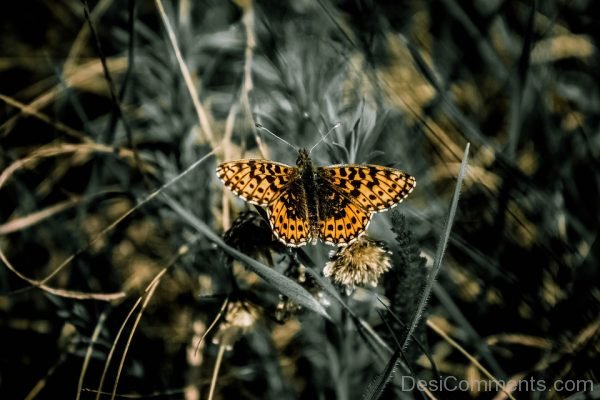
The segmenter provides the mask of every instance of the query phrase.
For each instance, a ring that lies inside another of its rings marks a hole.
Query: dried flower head
[[[243,335],[249,332],[253,327],[259,315],[257,307],[248,302],[242,301],[236,301],[228,304],[224,320],[220,325],[218,330],[213,339],[213,343],[225,346],[227,350],[230,350],[235,342]]]
[[[378,243],[364,237],[347,246],[338,248],[338,251],[332,252],[329,263],[327,262],[323,271],[324,276],[328,277],[345,287],[348,294],[352,292],[356,286],[362,286],[369,285],[376,288],[380,276],[391,268],[390,257],[390,253]]]
[[[270,251],[282,252],[285,246],[274,238],[272,231],[268,223],[256,212],[247,211],[239,214],[239,216],[233,221],[232,225],[224,235],[224,239],[227,244],[249,255],[261,258],[272,264]]]
[[[255,212],[249,211],[241,212],[233,222],[231,227],[223,235],[224,241],[229,245],[237,249],[255,259],[268,265],[274,265],[273,253],[278,254],[285,252],[285,246],[280,242],[274,238],[272,231],[269,225],[261,215]],[[259,284],[260,280],[257,275],[249,271],[245,265],[231,256],[226,255],[226,262],[232,269],[240,286],[246,288]]]

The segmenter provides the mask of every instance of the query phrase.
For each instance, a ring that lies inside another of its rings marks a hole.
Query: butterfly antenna
[[[315,148],[321,143],[337,128],[342,124],[338,122],[312,147],[309,151],[309,155],[311,153],[314,148]]]
[[[298,149],[294,146],[288,142],[271,131],[265,127],[258,123],[255,124],[256,128],[263,130],[267,132],[279,140],[283,142],[292,148],[297,152],[298,152]]]

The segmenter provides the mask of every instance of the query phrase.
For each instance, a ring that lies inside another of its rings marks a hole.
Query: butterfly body
[[[402,201],[412,190],[416,183],[413,177],[399,170],[375,165],[356,165],[350,164],[325,167],[314,167],[307,151],[301,149],[295,167],[266,160],[241,160],[222,163],[217,168],[217,174],[224,184],[236,194],[249,202],[266,208],[270,224],[276,237],[286,245],[295,247],[304,245],[309,242],[315,243],[319,238],[327,244],[342,246],[352,243],[365,233],[373,213],[387,210]]]
[[[301,150],[296,164],[300,174],[302,185],[295,185],[302,187],[306,201],[306,213],[309,223],[311,243],[316,243],[319,236],[319,195],[315,177],[315,170],[312,165],[312,161],[305,150]]]

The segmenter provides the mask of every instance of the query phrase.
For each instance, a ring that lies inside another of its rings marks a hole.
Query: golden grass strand
[[[70,298],[82,300],[90,300],[111,301],[120,299],[126,296],[125,292],[107,293],[88,293],[84,292],[53,288],[46,285],[41,281],[35,280],[28,277],[19,272],[10,262],[2,250],[0,248],[0,260],[5,264],[7,268],[21,279],[33,286],[34,286],[42,290],[60,297]]]
[[[146,307],[153,295],[161,279],[164,275],[175,263],[179,257],[189,252],[189,245],[182,245],[167,264],[153,279],[148,285],[145,290],[145,295],[139,297],[123,322],[116,336],[106,361],[105,366],[97,392],[96,400],[99,400],[99,396],[103,393],[102,390],[107,371],[118,342],[122,334],[127,323],[143,299],[144,301],[133,325],[124,350],[122,355],[117,374],[111,395],[111,399],[115,398],[118,385],[129,347],[136,329],[141,319],[143,313]]]
[[[84,143],[82,144],[66,144],[45,146],[35,151],[27,157],[15,161],[6,168],[0,175],[0,188],[2,188],[8,179],[16,172],[22,169],[34,167],[41,159],[79,152],[92,152],[114,154],[117,149],[113,147],[95,143]],[[133,159],[133,152],[128,149],[120,148],[117,153],[120,157]]]
[[[83,198],[79,197],[75,197],[75,198],[61,202],[22,217],[16,218],[0,225],[0,235],[5,235],[19,231],[28,228],[41,222],[46,219],[71,208],[83,202]]]
[[[26,105],[30,113],[41,109],[47,106],[69,87],[98,93],[105,93],[105,87],[99,87],[96,83],[98,79],[104,75],[102,64],[98,59],[95,59],[82,65],[74,71],[72,75],[65,76],[64,85],[56,85]],[[126,58],[119,57],[107,59],[108,68],[113,72],[117,73],[126,69],[127,65]],[[20,113],[8,119],[0,125],[0,136],[5,135],[9,132],[23,113],[23,110]]]
[[[38,381],[26,396],[24,400],[32,400],[37,397],[37,396],[43,389],[45,387],[49,377],[53,375],[56,370],[60,365],[66,361],[67,357],[65,353],[62,353],[58,361],[53,365],[49,368],[45,376]]]
[[[74,41],[70,49],[64,64],[63,71],[64,75],[69,75],[76,70],[79,65],[77,63],[77,56],[84,48],[89,40],[90,30],[89,24],[84,22]],[[93,10],[91,10],[90,17],[92,19],[99,19],[109,8],[113,0],[100,0]]]
[[[253,90],[252,69],[254,50],[256,46],[256,40],[254,30],[255,15],[252,0],[238,0],[237,3],[243,10],[242,23],[244,27],[246,39],[243,83],[241,95],[241,102],[248,119],[253,120],[250,106],[249,93]]]
[[[160,271],[146,289],[146,293],[144,301],[140,308],[133,325],[122,354],[112,391],[111,400],[115,400],[117,389],[122,371],[125,363],[126,357],[138,325],[145,310],[155,291],[158,286],[160,279],[165,274],[169,267],[169,265]]]
[[[449,344],[460,352],[482,372],[485,376],[494,381],[496,385],[501,388],[501,391],[505,393],[512,400],[516,400],[508,390],[505,387],[502,383],[497,380],[491,373],[458,343],[455,341],[438,326],[430,319],[425,323],[440,336]]]
[[[178,46],[176,37],[167,15],[166,14],[161,0],[155,0],[156,5],[163,23],[167,32],[169,40],[174,52],[182,75],[184,79],[195,109],[200,126],[207,140],[214,149],[216,146],[216,142],[209,120],[207,111],[204,108],[199,99],[199,95],[197,91],[188,68],[185,62]]]
[[[85,355],[84,360],[80,374],[77,390],[76,400],[80,400],[84,380],[87,369],[88,368],[92,353],[94,344],[96,343],[108,314],[105,310],[100,316],[93,333]]]
[[[223,357],[225,350],[226,345],[220,344],[219,348],[213,371],[213,373],[211,381],[210,388],[208,396],[208,400],[212,400],[214,395],[218,375],[223,358]]]
[[[206,330],[200,339],[195,347],[195,352],[194,354],[196,355],[200,347],[200,346],[206,337],[212,330],[214,328],[221,317],[227,306],[230,298],[226,298],[221,307],[218,313],[210,325]]]
[[[238,109],[237,103],[234,103],[230,109],[226,120],[224,137],[222,141],[223,151],[223,158],[226,162],[232,158],[232,148],[231,137],[232,137],[235,124],[235,120],[237,115]],[[230,226],[231,222],[229,202],[228,200],[230,197],[229,191],[225,190],[222,190],[222,220],[223,230],[226,231]]]
[[[141,302],[143,298],[140,296],[135,303],[131,308],[128,314],[121,325],[114,340],[106,360],[105,364],[98,387],[95,400],[99,400],[102,394],[102,390],[109,366],[113,356],[116,349],[116,346],[122,334],[127,323],[132,316],[134,312]]]
[[[25,104],[8,96],[0,94],[0,100],[11,106],[19,109],[22,113],[33,117],[50,125],[57,130],[63,132],[68,135],[84,142],[90,143],[94,142],[90,138],[85,135],[85,133],[72,128],[59,121],[53,121],[45,114],[38,111],[30,105]]]

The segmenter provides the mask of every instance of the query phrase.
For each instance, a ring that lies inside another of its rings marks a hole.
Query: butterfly
[[[295,167],[280,163],[261,159],[246,159],[221,163],[216,169],[217,175],[227,188],[247,202],[266,208],[270,225],[276,237],[287,246],[296,247],[302,246],[310,242],[314,244],[320,239],[327,244],[337,246],[345,246],[352,243],[365,233],[374,213],[384,211],[397,205],[414,189],[416,182],[414,177],[400,170],[376,165],[341,164],[323,167],[314,167],[307,151],[301,149]]]

